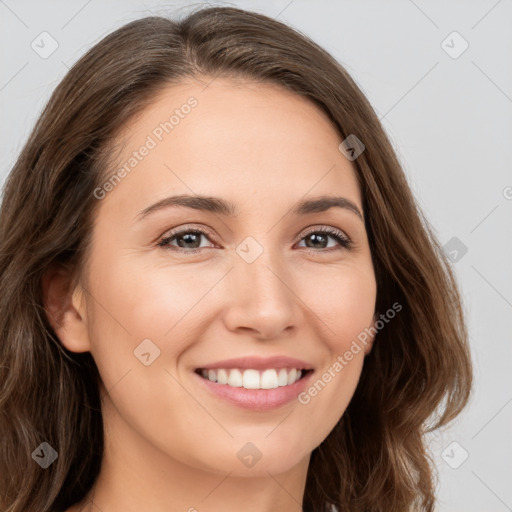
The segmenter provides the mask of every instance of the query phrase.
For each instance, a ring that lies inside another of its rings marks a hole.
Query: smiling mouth
[[[241,369],[233,368],[225,369],[221,368],[215,369],[209,369],[199,368],[194,371],[203,378],[212,382],[233,387],[249,389],[274,389],[280,387],[290,386],[313,371],[312,369],[282,368],[271,368],[263,370],[251,369]]]

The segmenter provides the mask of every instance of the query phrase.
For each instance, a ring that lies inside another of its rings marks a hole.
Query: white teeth
[[[296,381],[297,371],[294,367],[293,369],[292,368],[288,373],[288,385],[290,385],[294,383]]]
[[[246,389],[273,389],[284,386],[293,384],[300,379],[302,375],[302,371],[295,368],[288,370],[283,368],[281,369],[268,369],[261,371],[253,369],[247,369],[242,371],[238,369],[217,369],[201,370],[201,375],[208,380],[233,387],[243,387]]]
[[[278,385],[281,386],[286,386],[288,383],[288,373],[286,369],[281,369],[279,370],[278,381]]]
[[[220,384],[227,384],[228,382],[228,374],[226,370],[224,369],[219,369],[217,372],[217,382]]]
[[[243,372],[243,387],[247,389],[260,389],[260,375],[258,371],[252,369],[248,369]]]
[[[263,389],[273,389],[278,387],[278,380],[277,371],[274,369],[269,369],[262,372],[260,386]]]
[[[242,374],[239,370],[235,369],[233,369],[229,371],[229,376],[227,384],[230,386],[235,387],[242,387]]]

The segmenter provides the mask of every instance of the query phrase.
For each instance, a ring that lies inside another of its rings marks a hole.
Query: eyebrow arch
[[[141,211],[136,217],[136,221],[141,220],[152,213],[162,209],[175,206],[179,206],[204,211],[210,212],[228,217],[234,217],[238,216],[236,205],[223,199],[209,196],[195,195],[178,195],[165,198],[150,206]],[[363,216],[357,205],[350,200],[340,196],[320,196],[313,198],[301,201],[292,209],[292,214],[297,215],[304,215],[326,211],[333,207],[345,209],[354,213],[364,222]]]

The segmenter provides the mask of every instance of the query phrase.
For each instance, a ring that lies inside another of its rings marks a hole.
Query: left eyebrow
[[[209,196],[191,195],[179,195],[165,198],[150,206],[141,211],[136,217],[136,221],[141,220],[152,213],[162,209],[176,206],[189,208],[213,213],[228,217],[235,217],[239,215],[236,205],[223,199]],[[360,220],[364,222],[363,216],[357,205],[349,199],[339,196],[320,196],[314,198],[301,201],[292,209],[292,214],[297,215],[304,215],[326,211],[334,207],[345,209],[352,212],[358,216]]]
[[[322,196],[302,201],[297,204],[292,211],[293,214],[304,215],[312,213],[323,212],[328,210],[331,208],[336,207],[348,210],[356,214],[364,224],[364,217],[356,204],[347,198],[339,196]]]

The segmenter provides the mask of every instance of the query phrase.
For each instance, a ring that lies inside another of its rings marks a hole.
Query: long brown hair
[[[75,270],[76,284],[85,279],[85,268],[97,200],[92,192],[105,181],[116,133],[163,89],[193,76],[240,77],[279,85],[311,101],[327,114],[343,139],[354,133],[367,149],[353,162],[362,194],[366,226],[377,282],[377,311],[384,312],[396,301],[404,308],[377,334],[372,351],[366,358],[359,384],[346,412],[326,439],[311,455],[303,504],[305,510],[323,511],[332,503],[342,512],[433,511],[435,500],[435,468],[427,450],[424,434],[445,425],[458,415],[469,399],[472,383],[472,365],[460,293],[448,260],[413,197],[404,172],[372,107],[350,76],[332,56],[299,32],[264,15],[233,8],[218,7],[196,10],[180,21],[155,16],[134,21],[111,33],[87,52],[69,71],[51,97],[5,183],[0,215],[0,385],[0,509],[9,512],[62,511],[86,496],[100,470],[103,442],[97,368],[90,353],[71,353],[62,346],[49,323],[41,291],[42,274],[53,265],[66,265]],[[58,458],[45,470],[33,461],[32,452],[44,441],[57,450]]]

